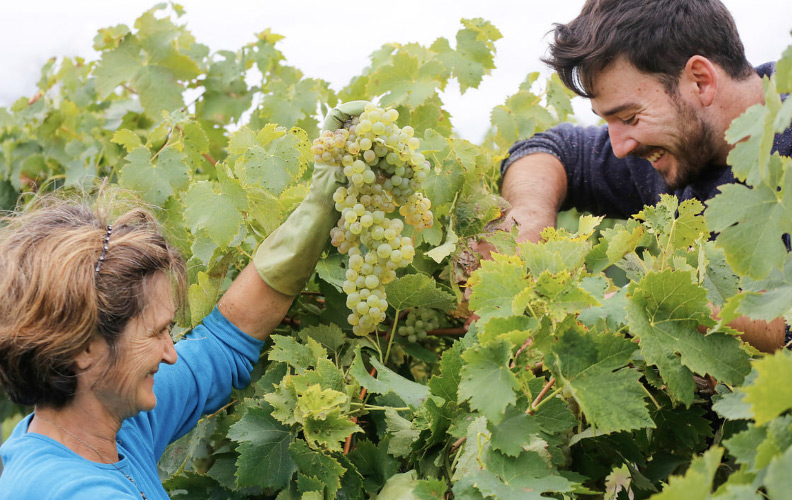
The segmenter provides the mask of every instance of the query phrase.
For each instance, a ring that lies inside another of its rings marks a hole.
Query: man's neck
[[[718,114],[720,118],[717,123],[722,138],[735,118],[740,116],[750,107],[757,104],[764,104],[764,93],[761,77],[755,73],[743,80],[726,79],[726,84],[719,89],[718,104]],[[718,162],[725,165],[727,157],[733,146],[724,140],[724,146],[718,156]]]

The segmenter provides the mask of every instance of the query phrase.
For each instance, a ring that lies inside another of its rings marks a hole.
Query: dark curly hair
[[[732,16],[719,0],[588,0],[577,18],[567,24],[556,24],[548,56],[542,60],[555,70],[567,87],[583,97],[593,98],[593,78],[615,60],[623,57],[641,72],[655,75],[670,93],[675,91],[678,80],[688,60],[695,55],[706,57],[721,67],[732,78],[740,80],[753,75],[753,69],[747,59]]]

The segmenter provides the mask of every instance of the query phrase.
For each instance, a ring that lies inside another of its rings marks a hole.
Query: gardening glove
[[[337,188],[347,183],[341,167],[330,166],[320,162],[315,162],[309,193],[283,224],[270,234],[260,245],[253,260],[254,265],[262,279],[273,289],[284,294],[292,296],[296,295],[301,291],[312,274],[316,264],[329,238],[329,232],[336,223],[339,217],[332,197]],[[342,104],[331,110],[324,122],[323,130],[335,130],[341,127],[346,120],[363,112],[367,101],[353,101]]]

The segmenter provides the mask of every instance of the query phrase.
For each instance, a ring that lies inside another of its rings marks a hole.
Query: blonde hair
[[[74,363],[76,357],[97,335],[107,342],[111,363],[118,357],[117,342],[128,322],[143,311],[147,304],[147,290],[150,279],[162,271],[171,277],[177,304],[183,304],[186,276],[184,261],[176,250],[167,243],[154,216],[145,208],[131,206],[127,197],[105,193],[93,203],[84,197],[67,199],[60,195],[48,195],[37,200],[26,209],[11,216],[7,225],[0,229],[0,373],[0,381],[13,401],[21,404],[63,407],[73,398],[77,382]],[[94,272],[103,248],[107,225],[112,225],[113,229],[100,271]]]

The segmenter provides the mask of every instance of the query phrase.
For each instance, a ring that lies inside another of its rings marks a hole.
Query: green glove
[[[281,226],[271,233],[259,246],[253,261],[260,276],[270,287],[284,294],[294,296],[301,291],[312,274],[319,257],[329,238],[329,233],[339,218],[332,196],[337,188],[346,184],[346,179],[341,168],[316,162],[308,195]],[[329,113],[324,123],[324,130],[337,130],[346,120],[363,112],[367,101],[352,101],[338,106]]]

